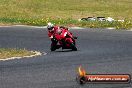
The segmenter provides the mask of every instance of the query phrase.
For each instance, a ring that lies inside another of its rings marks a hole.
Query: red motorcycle
[[[51,51],[55,51],[55,50],[60,48],[61,47],[63,49],[72,49],[73,51],[77,51],[75,39],[77,39],[77,37],[73,37],[72,34],[72,33],[65,29],[62,29],[58,31],[62,31],[54,35],[54,39],[53,37],[51,41],[52,41],[51,47]]]

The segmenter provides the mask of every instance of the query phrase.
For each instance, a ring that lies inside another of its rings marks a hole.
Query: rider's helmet
[[[50,31],[53,31],[51,30],[55,27],[54,26],[50,21],[47,25],[47,29]]]

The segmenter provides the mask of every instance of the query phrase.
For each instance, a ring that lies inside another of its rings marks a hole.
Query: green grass
[[[67,25],[71,24],[72,25],[77,25],[89,27],[89,25],[91,25],[91,22],[77,22],[77,19],[84,17],[93,16],[101,16],[112,17],[115,19],[126,19],[132,22],[132,0],[0,0],[0,23],[3,24],[11,23],[12,24],[19,24],[38,25],[46,25],[46,23],[50,21],[55,23],[56,24]],[[101,27],[112,26],[114,25],[118,27],[122,28],[122,24],[123,26],[124,24],[123,29],[126,24],[127,20],[125,23],[116,22],[112,23],[113,24],[107,22],[104,24],[103,24],[99,22],[92,23],[92,24],[96,25],[93,27],[97,27],[100,25]],[[131,23],[128,24],[130,25],[126,25],[130,27],[129,28],[131,27]],[[69,20],[70,18],[70,22]],[[115,25],[116,23],[117,25]],[[125,27],[127,28],[129,27]]]
[[[54,18],[77,18],[77,19],[82,17],[89,16],[110,16],[116,18],[132,18],[132,0],[96,0],[0,0],[0,16],[3,17],[8,17],[25,18],[45,18],[49,17]]]
[[[34,53],[25,49],[21,49],[11,48],[0,48],[0,59],[4,59],[12,57],[16,57],[27,56],[35,54]]]
[[[80,26],[83,27],[97,28],[102,28],[113,27],[117,29],[131,29],[132,27],[132,22],[129,20],[125,20],[124,22],[120,22],[116,21],[112,22],[104,21],[103,22],[99,21],[86,21],[80,22]]]

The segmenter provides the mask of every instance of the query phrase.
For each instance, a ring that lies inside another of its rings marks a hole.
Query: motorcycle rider
[[[50,37],[52,39],[54,34],[58,28],[58,26],[54,26],[52,23],[48,23],[47,26],[49,39]]]
[[[52,46],[55,46],[57,50],[58,49],[63,46],[59,45],[57,45],[58,41],[61,40],[63,44],[64,42],[64,40],[65,36],[63,35],[67,35],[64,33],[68,33],[69,36],[69,34],[72,35],[72,33],[67,30],[69,29],[63,26],[58,27],[60,26],[55,26],[51,23],[49,22],[47,25],[48,33],[49,39],[50,37],[52,44],[51,42],[51,51],[53,51],[56,50],[52,48]],[[67,31],[69,32],[66,32]],[[74,40],[73,39],[73,41],[74,41]],[[53,49],[54,50],[52,50],[52,49]]]
[[[57,44],[59,39],[61,39],[61,35],[60,35],[62,31],[62,29],[68,30],[69,29],[62,26],[61,27],[57,26],[53,26],[55,25],[49,22],[47,25],[48,33],[49,38],[50,38],[52,43],[51,42],[51,46],[53,44],[56,45],[56,49],[58,49],[62,46],[58,45]]]
[[[63,26],[58,27],[60,26],[53,26],[55,25],[49,22],[47,25],[48,33],[49,38],[53,38],[55,34],[60,34],[62,29],[68,30],[69,29]],[[70,33],[72,34],[71,31]]]

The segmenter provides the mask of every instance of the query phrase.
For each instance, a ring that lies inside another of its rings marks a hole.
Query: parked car
[[[104,17],[97,17],[97,20],[100,21],[106,21],[106,18]]]
[[[100,16],[98,17],[92,17],[82,18],[78,20],[81,21],[81,20],[84,21],[110,21],[108,22],[116,21],[111,17],[106,17],[108,18],[101,16],[103,17]]]

